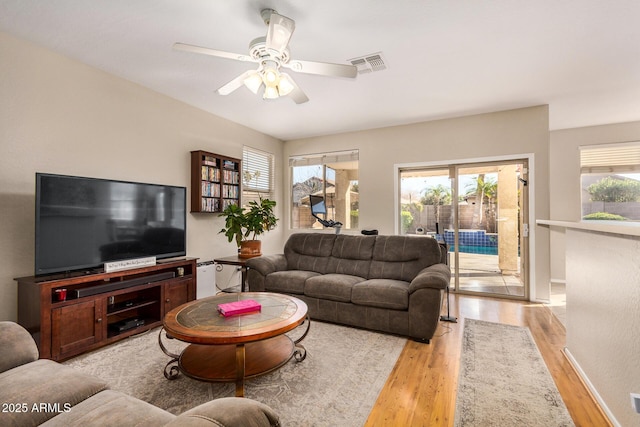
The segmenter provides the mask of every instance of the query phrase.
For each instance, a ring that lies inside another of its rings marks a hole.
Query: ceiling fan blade
[[[296,104],[300,104],[305,103],[309,101],[309,99],[303,91],[299,88],[297,88],[288,95],[291,99],[293,99]]]
[[[173,49],[188,52],[207,55],[212,56],[249,62],[258,62],[247,55],[234,53],[212,49],[188,44],[178,42],[173,45]]]
[[[357,76],[357,67],[352,65],[337,64],[331,63],[316,62],[308,61],[292,60],[287,63],[281,65],[294,71],[302,73],[341,77],[354,78]]]
[[[249,70],[240,75],[218,89],[217,88],[216,92],[221,95],[228,95],[237,89],[243,86],[246,79],[251,75],[258,71],[253,70]]]
[[[281,78],[286,78],[286,80],[292,87],[292,89],[286,96],[290,97],[296,104],[301,104],[309,101],[309,99],[306,94],[305,94],[291,77],[284,73],[281,73]]]
[[[274,50],[281,54],[287,47],[295,28],[295,22],[291,19],[273,12],[271,12],[266,40],[266,48]]]

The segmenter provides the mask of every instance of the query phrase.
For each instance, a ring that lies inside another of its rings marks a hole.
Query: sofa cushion
[[[332,300],[334,301],[351,302],[351,289],[354,284],[361,282],[366,279],[361,277],[341,274],[326,274],[311,277],[306,281],[304,289],[304,294],[311,297]]]
[[[304,233],[297,233],[290,236],[285,245],[284,251],[287,261],[287,270],[300,270],[311,271],[323,274],[327,272],[327,264],[333,248],[334,241],[336,236],[332,234]]]
[[[376,236],[362,236],[338,235],[335,240],[330,258],[327,265],[327,273],[333,273],[344,274],[363,277],[367,277],[369,273]]]
[[[180,415],[167,425],[167,427],[203,427],[207,426],[222,427],[258,427],[267,425],[274,426],[280,426],[279,416],[270,408],[259,402],[245,398],[240,398],[228,397],[213,400],[185,412]]]
[[[385,278],[405,281],[410,282],[422,269],[431,265],[439,263],[441,259],[441,254],[440,247],[436,239],[425,236],[377,236],[376,242],[374,248],[369,278]]]
[[[311,277],[317,276],[320,274],[312,271],[294,270],[280,271],[269,274],[265,279],[265,288],[267,291],[283,293],[298,294],[303,294],[306,280]]]
[[[177,417],[146,402],[116,391],[105,390],[87,399],[75,406],[69,411],[56,416],[42,425],[47,427],[88,426],[112,427],[129,426],[147,426],[152,427],[165,425]]]
[[[107,384],[98,378],[82,373],[74,369],[47,359],[41,359],[30,363],[16,367],[0,374],[0,402],[27,404],[28,412],[14,412],[2,414],[3,425],[14,425],[19,426],[38,425],[64,411],[68,406],[72,407],[107,388]],[[41,404],[46,405],[40,410],[33,410],[35,407],[39,409]]]
[[[38,360],[39,354],[38,348],[31,335],[25,328],[11,321],[2,321],[0,324],[0,372],[3,372],[20,365]]]
[[[383,308],[398,310],[407,310],[409,305],[409,283],[404,281],[389,279],[371,279],[353,285],[351,295],[351,302],[355,304],[360,305]]]

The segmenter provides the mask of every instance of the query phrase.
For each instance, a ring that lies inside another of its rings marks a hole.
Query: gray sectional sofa
[[[269,407],[253,400],[233,397],[214,400],[196,407],[178,416],[173,415],[148,403],[122,393],[110,390],[104,381],[48,359],[38,359],[38,349],[30,334],[21,326],[12,322],[0,322],[0,419],[0,426],[6,427],[13,426],[24,427],[41,425],[49,427],[56,426],[115,426],[187,426],[191,427],[208,426],[243,427],[247,426],[264,427],[279,425],[278,417]]]
[[[315,233],[298,233],[290,236],[285,245],[283,254],[261,256],[247,260],[247,279],[250,291],[268,291],[292,295],[302,300],[308,305],[310,318],[406,336],[419,341],[428,342],[433,337],[440,315],[444,291],[449,282],[451,274],[447,261],[447,253],[435,239],[425,236],[373,236]]]

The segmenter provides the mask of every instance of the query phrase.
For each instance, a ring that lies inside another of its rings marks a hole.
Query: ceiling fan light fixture
[[[263,99],[275,99],[279,98],[280,94],[279,96],[278,90],[276,86],[266,86],[263,95]]]
[[[250,90],[255,94],[257,94],[259,90],[263,83],[263,81],[262,77],[259,72],[256,71],[246,78],[243,83]]]
[[[264,82],[266,86],[277,86],[280,79],[280,75],[276,67],[266,66],[262,72]]]
[[[294,82],[292,80],[289,75],[285,73],[281,73],[279,82],[278,87],[278,91],[280,96],[285,96],[290,94],[294,90],[295,86]]]

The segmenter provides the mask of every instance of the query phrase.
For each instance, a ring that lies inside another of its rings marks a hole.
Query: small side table
[[[237,254],[232,256],[225,257],[219,258],[215,258],[214,261],[217,271],[222,271],[223,265],[228,265],[240,267],[241,275],[241,280],[240,291],[244,292],[248,290],[247,278],[247,274],[248,268],[245,262],[250,258],[240,258]],[[230,288],[232,289],[236,287]]]

